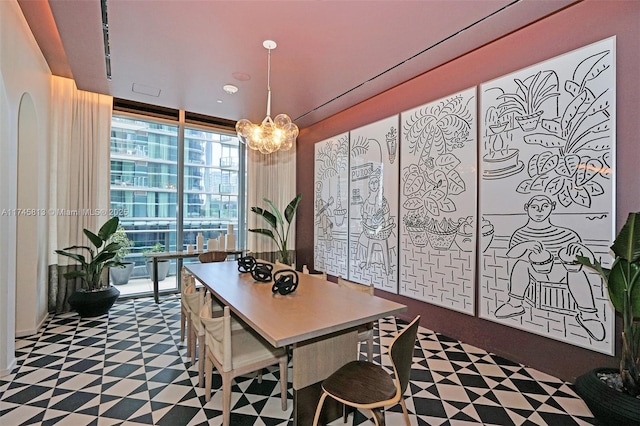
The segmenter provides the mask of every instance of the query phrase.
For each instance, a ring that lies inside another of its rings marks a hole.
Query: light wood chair
[[[232,382],[235,377],[262,369],[279,363],[281,392],[281,405],[284,412],[287,408],[287,355],[284,349],[274,347],[249,330],[237,331],[232,332],[230,310],[228,306],[224,307],[223,317],[209,318],[206,305],[201,314],[201,320],[205,327],[206,351],[205,378],[205,400],[209,402],[211,395],[213,366],[217,369],[222,377],[223,407],[223,426],[228,426],[230,422],[231,392]]]
[[[221,262],[226,260],[228,256],[226,252],[222,251],[211,251],[200,254],[197,259],[202,263]]]
[[[366,342],[367,346],[367,359],[371,362],[373,361],[374,327],[374,322],[370,322],[358,328],[358,342]],[[339,286],[362,292],[370,295],[374,295],[374,288],[373,284],[366,285],[357,283],[338,277],[337,283]]]
[[[389,352],[393,366],[395,380],[379,365],[366,361],[352,361],[346,364],[331,375],[322,384],[322,393],[315,413],[313,425],[317,426],[325,399],[329,396],[341,403],[360,409],[371,410],[376,425],[385,426],[385,420],[383,407],[401,403],[406,425],[410,426],[409,416],[403,396],[410,379],[412,360],[417,334],[420,316],[417,316],[409,325],[396,335],[389,347]]]

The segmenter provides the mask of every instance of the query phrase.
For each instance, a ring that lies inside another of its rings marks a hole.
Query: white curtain
[[[269,228],[268,224],[256,214],[250,211],[251,207],[256,206],[268,209],[268,205],[264,202],[264,198],[270,199],[283,215],[287,204],[296,196],[296,148],[295,144],[289,151],[279,151],[266,155],[248,148],[247,171],[247,229],[258,228]],[[276,245],[267,237],[247,231],[247,249],[253,253],[265,258],[267,253],[274,252],[278,250]],[[287,246],[290,251],[295,249],[295,219],[291,226]]]
[[[49,310],[59,312],[68,310],[67,299],[75,290],[79,283],[69,282],[62,277],[62,273],[68,269],[69,259],[55,254],[54,250],[78,244],[87,246],[88,242],[83,233],[84,227],[96,232],[109,217],[110,163],[110,136],[112,105],[112,97],[78,90],[73,80],[61,77],[53,76],[51,94],[51,132],[50,161],[48,234],[49,248]]]

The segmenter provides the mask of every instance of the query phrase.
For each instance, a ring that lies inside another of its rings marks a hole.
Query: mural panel
[[[344,133],[335,137],[319,142],[315,144],[315,168],[314,235],[314,266],[316,270],[324,271],[331,275],[346,277],[348,272],[348,198],[349,190],[348,186],[349,158],[349,133]]]
[[[606,289],[599,276],[575,264],[575,255],[581,255],[610,261],[608,248],[614,237],[614,215],[615,69],[615,38],[610,38],[481,85],[481,242],[482,246],[480,292],[481,298],[480,317],[603,353],[613,354],[614,333],[614,317],[606,295]]]
[[[349,280],[365,284],[373,283],[376,288],[397,293],[398,259],[397,245],[398,241],[398,150],[398,116],[394,116],[360,128],[350,132],[350,174],[349,221],[350,227]]]
[[[402,221],[400,239],[400,294],[468,314],[474,315],[476,249],[477,171],[476,90],[472,88],[446,98],[432,102],[401,114],[401,204],[400,214]]]

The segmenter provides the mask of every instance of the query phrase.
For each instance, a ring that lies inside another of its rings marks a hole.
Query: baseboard
[[[45,315],[37,325],[35,329],[20,330],[16,330],[15,336],[16,338],[20,338],[30,336],[38,333],[38,332],[44,325],[49,315]]]
[[[4,377],[9,375],[13,371],[17,364],[17,361],[15,357],[7,369],[0,369],[0,377]]]

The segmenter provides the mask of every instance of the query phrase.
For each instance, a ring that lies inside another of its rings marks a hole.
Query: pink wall
[[[640,1],[604,1],[586,0],[563,10],[409,81],[301,131],[298,141],[298,153],[297,188],[304,196],[297,215],[297,258],[299,264],[313,265],[313,203],[305,200],[313,200],[313,175],[314,143],[344,132],[479,84],[611,36],[616,35],[617,83],[617,222],[620,227],[629,211],[640,211],[640,180],[637,175],[640,152],[640,45]],[[576,376],[596,366],[616,366],[617,360],[611,357],[438,307],[384,292],[376,291],[380,295],[409,305],[408,318],[421,313],[421,324],[428,328],[572,382]],[[616,354],[621,345],[617,341]]]

